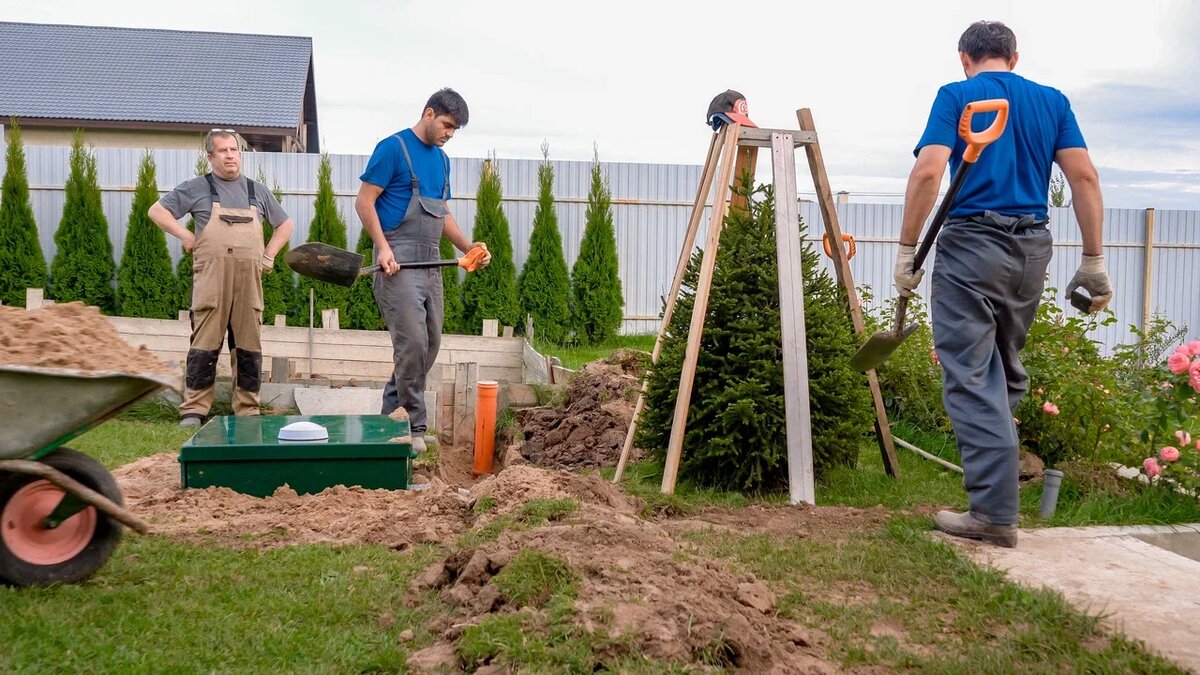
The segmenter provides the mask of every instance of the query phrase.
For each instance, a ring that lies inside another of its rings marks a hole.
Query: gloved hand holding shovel
[[[291,269],[304,276],[349,288],[358,277],[375,273],[380,270],[380,264],[362,267],[364,255],[316,242],[301,244],[285,254],[284,261]],[[491,257],[485,246],[479,245],[460,258],[443,260],[407,262],[399,262],[400,269],[458,266],[470,272],[487,265]]]

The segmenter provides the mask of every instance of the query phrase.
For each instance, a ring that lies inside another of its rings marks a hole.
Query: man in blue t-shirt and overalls
[[[450,162],[442,147],[469,119],[469,111],[463,97],[447,87],[430,96],[420,120],[413,126],[383,140],[376,147],[362,175],[355,210],[374,244],[376,259],[383,273],[374,278],[374,295],[392,339],[394,354],[394,371],[384,391],[382,414],[389,414],[402,406],[409,412],[414,450],[419,453],[426,449],[427,414],[424,399],[425,380],[437,357],[444,320],[442,276],[439,268],[403,269],[401,263],[438,260],[441,236],[445,235],[463,253],[486,244],[467,240],[447,206],[450,194]],[[486,267],[491,260],[490,253],[479,264]]]
[[[961,113],[970,101],[1005,98],[1009,104],[1008,129],[984,152],[966,179],[936,244],[931,301],[935,349],[943,369],[944,402],[957,439],[969,501],[968,513],[938,512],[934,527],[952,535],[977,539],[1008,547],[1016,546],[1018,514],[1018,440],[1013,412],[1028,386],[1028,377],[1018,358],[1039,303],[1052,250],[1047,211],[1048,187],[1052,163],[1058,163],[1070,186],[1083,243],[1083,259],[1066,292],[1083,286],[1092,298],[1090,312],[1098,312],[1111,302],[1112,292],[1102,253],[1102,201],[1098,177],[1067,99],[1060,91],[1025,79],[1011,72],[1018,60],[1015,34],[1001,22],[975,22],[961,35],[958,48],[967,80],[944,85],[937,94],[926,128],[915,150],[917,159],[909,179],[894,278],[898,291],[906,297],[914,292],[924,272],[912,270],[920,230],[936,200],[947,160],[956,171],[966,144],[955,133]],[[973,128],[981,131],[994,120],[994,113],[974,115]]]

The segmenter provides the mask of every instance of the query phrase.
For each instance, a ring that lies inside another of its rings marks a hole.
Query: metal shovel
[[[301,275],[340,286],[351,287],[358,277],[375,273],[380,269],[380,265],[362,266],[365,257],[361,254],[318,242],[313,242],[300,245],[284,254],[284,262],[293,270]],[[482,247],[476,247],[460,258],[443,260],[408,262],[399,262],[401,269],[461,266],[469,272],[475,270],[488,252]]]
[[[1000,137],[1005,129],[1008,115],[1008,101],[1003,99],[992,99],[969,103],[964,110],[960,119],[958,133],[967,143],[962,162],[952,178],[950,186],[914,258],[913,271],[920,270],[970,169],[977,160],[985,147]],[[909,297],[901,295],[897,303],[893,330],[876,332],[850,359],[850,364],[855,370],[866,371],[875,369],[886,360],[917,327],[916,323],[905,326],[906,313]],[[990,126],[982,132],[972,132],[971,119],[975,113],[996,112],[997,116]]]

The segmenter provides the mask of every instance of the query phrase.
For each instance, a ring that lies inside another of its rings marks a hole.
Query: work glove
[[[275,259],[272,257],[265,254],[260,258],[260,271],[262,275],[268,274],[273,270]]]
[[[492,262],[492,256],[490,252],[487,248],[487,244],[484,242],[472,242],[472,249],[479,247],[482,247],[486,253],[484,257],[479,264],[479,268],[487,267]]]
[[[1099,312],[1109,305],[1113,296],[1113,292],[1108,274],[1105,267],[1103,255],[1088,255],[1084,254],[1079,267],[1066,288],[1066,297],[1070,298],[1071,292],[1080,287],[1084,288],[1092,298],[1092,303],[1089,309],[1090,313]]]
[[[895,287],[901,296],[908,297],[913,295],[923,276],[924,270],[913,271],[916,250],[916,246],[900,244],[894,268],[894,277]]]

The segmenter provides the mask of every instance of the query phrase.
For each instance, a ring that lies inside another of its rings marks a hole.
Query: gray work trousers
[[[931,308],[935,348],[943,369],[943,394],[946,411],[952,423],[964,469],[964,485],[969,497],[970,511],[982,521],[998,524],[1018,523],[1018,438],[1013,413],[1028,387],[1028,377],[1018,358],[1043,293],[1046,271],[1052,255],[1052,238],[1044,223],[1035,223],[1033,217],[1011,218],[988,212],[968,219],[948,222],[940,233],[932,275]]]
[[[427,374],[434,365],[440,346],[440,339],[444,321],[444,306],[441,270],[437,268],[423,269],[402,269],[393,276],[375,275],[374,294],[391,337],[394,350],[394,368],[392,377],[384,388],[382,414],[388,414],[403,406],[409,414],[412,434],[422,434],[428,429],[424,393]]]

